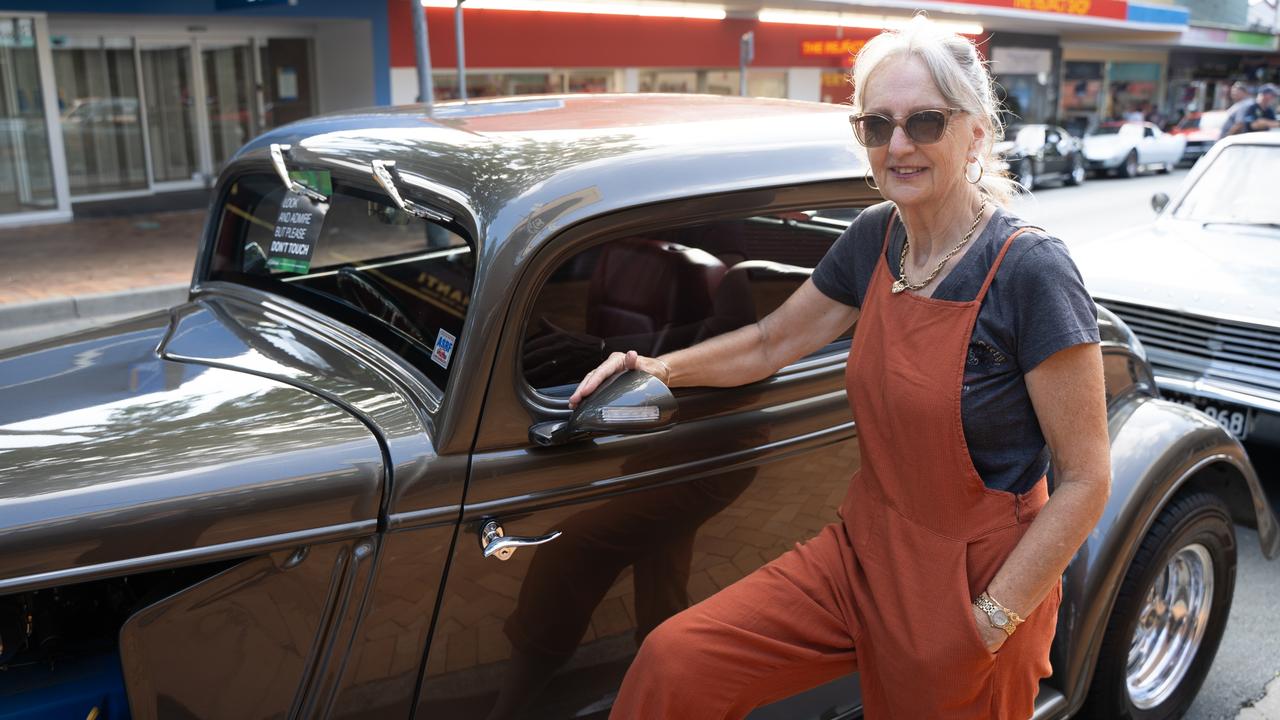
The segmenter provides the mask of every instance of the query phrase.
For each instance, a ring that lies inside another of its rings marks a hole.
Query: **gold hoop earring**
[[[877,192],[881,191],[880,190],[879,186],[875,185],[873,181],[873,174],[869,172],[868,174],[864,176],[864,181],[869,188]]]
[[[982,179],[985,173],[985,168],[983,164],[975,160],[970,163],[966,164],[964,172],[966,181],[974,185],[978,184]],[[972,164],[979,166],[979,173],[978,177],[974,179],[970,179],[970,174],[967,168]]]

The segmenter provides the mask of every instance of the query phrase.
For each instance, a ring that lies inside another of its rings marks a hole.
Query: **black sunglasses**
[[[923,109],[912,113],[901,120],[878,113],[863,113],[852,115],[849,119],[858,142],[867,148],[887,145],[891,139],[895,128],[900,126],[914,144],[932,144],[940,140],[952,115],[963,110],[956,108]]]

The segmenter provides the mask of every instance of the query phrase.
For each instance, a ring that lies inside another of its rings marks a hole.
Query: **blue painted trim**
[[[1127,9],[1127,21],[1160,24],[1165,24],[1173,26],[1181,26],[1183,30],[1189,23],[1190,12],[1188,8],[1165,5],[1145,5],[1129,1]]]

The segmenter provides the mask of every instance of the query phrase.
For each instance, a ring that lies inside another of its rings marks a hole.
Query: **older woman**
[[[647,637],[623,684],[612,716],[649,719],[742,717],[750,709],[851,672],[860,671],[866,715],[872,718],[1026,718],[1032,714],[1039,679],[1050,675],[1049,657],[1063,570],[1102,513],[1110,478],[1103,380],[1094,307],[1062,243],[1004,210],[1013,183],[988,170],[1000,131],[991,80],[972,43],[917,17],[902,31],[885,33],[868,42],[855,62],[852,127],[868,156],[875,182],[888,201],[861,213],[806,282],[780,309],[754,325],[658,358],[616,353],[583,380],[570,402],[575,404],[621,368],[640,368],[674,385],[729,386],[756,381],[831,341],[858,319],[845,377],[862,457],[836,523],[748,577],[668,620]],[[1056,467],[1054,495],[1049,499],[1045,477],[1051,458]]]

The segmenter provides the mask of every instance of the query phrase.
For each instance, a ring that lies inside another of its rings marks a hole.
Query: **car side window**
[[[419,218],[400,210],[387,196],[334,179],[323,214],[298,213],[294,218],[321,225],[312,235],[297,233],[312,249],[307,257],[286,257],[280,243],[283,223],[282,204],[292,198],[275,175],[255,174],[241,177],[228,184],[220,207],[209,279],[236,282],[281,294],[367,332],[418,367],[439,389],[445,389],[470,299],[476,260],[470,243],[456,229]]]
[[[807,278],[859,209],[767,213],[636,234],[589,247],[561,263],[539,290],[524,332],[522,359],[524,377],[531,386],[552,396],[567,396],[584,376],[613,351],[635,350],[650,357],[673,351],[755,322],[778,308]],[[847,342],[847,331],[837,342]]]
[[[1144,129],[1144,137],[1152,138],[1155,137],[1155,132],[1153,128],[1147,125]]]

